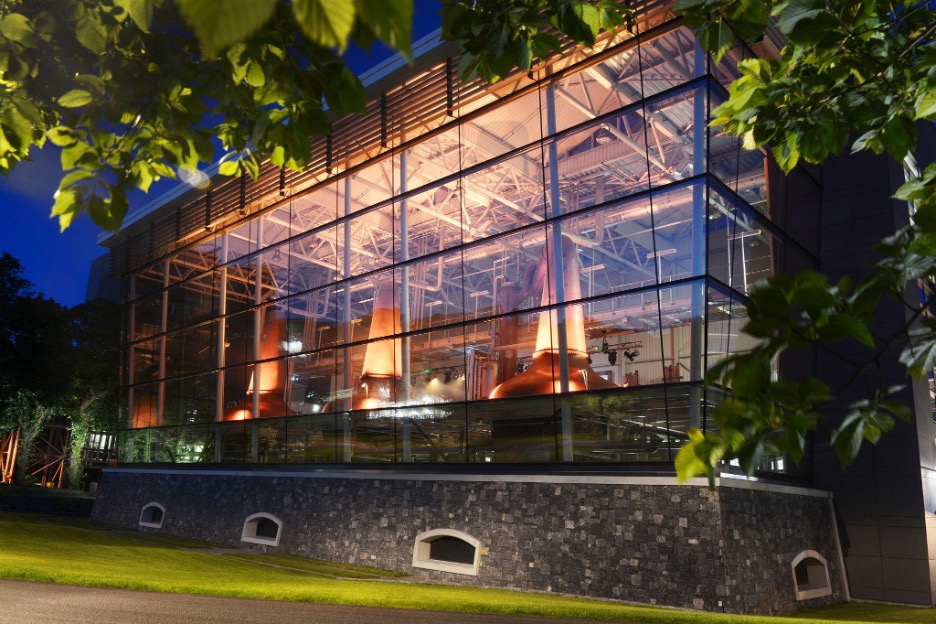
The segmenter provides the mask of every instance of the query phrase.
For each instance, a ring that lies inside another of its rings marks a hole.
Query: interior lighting
[[[594,137],[595,143],[599,145],[604,145],[616,139],[607,124],[602,124],[599,129],[595,132]]]
[[[302,351],[303,344],[301,340],[289,340],[285,341],[281,341],[279,344],[281,351],[285,352],[289,354],[294,354]]]

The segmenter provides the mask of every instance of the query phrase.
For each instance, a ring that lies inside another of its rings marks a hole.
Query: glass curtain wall
[[[785,268],[788,256],[810,261],[771,221],[763,152],[745,152],[739,142],[708,126],[712,110],[725,96],[689,30],[662,27],[658,35],[564,70],[443,124],[268,210],[130,275],[126,289],[123,460],[134,462],[671,462],[690,426],[706,427],[703,371],[728,354],[751,348],[752,342],[740,333],[743,295],[753,283]]]

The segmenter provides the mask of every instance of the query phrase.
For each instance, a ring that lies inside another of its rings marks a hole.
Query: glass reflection
[[[509,93],[534,77],[468,95],[473,113],[462,118],[408,124],[369,160],[346,145],[336,148],[348,157],[318,184],[276,197],[256,213],[137,271],[126,290],[123,408],[128,426],[126,456],[138,461],[204,461],[289,463],[400,462],[668,462],[686,439],[686,428],[705,425],[704,369],[751,346],[740,332],[739,297],[755,283],[788,266],[808,264],[808,257],[762,216],[769,212],[765,158],[706,124],[724,94],[703,72],[709,70],[689,31],[676,26],[649,40],[563,69],[527,89]],[[734,69],[718,69],[721,81]],[[802,224],[803,237],[816,228]]]

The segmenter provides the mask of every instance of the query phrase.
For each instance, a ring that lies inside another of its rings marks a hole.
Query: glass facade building
[[[786,202],[808,207],[819,191],[800,183],[793,192],[760,151],[746,151],[738,140],[709,125],[742,50],[714,68],[688,29],[659,18],[642,23],[640,37],[624,31],[590,52],[573,51],[531,75],[521,74],[496,85],[452,92],[450,59],[424,70],[390,95],[408,111],[404,123],[387,128],[385,93],[364,115],[336,121],[336,128],[357,125],[358,142],[323,139],[327,157],[294,185],[272,169],[269,187],[239,187],[239,212],[211,224],[212,204],[238,193],[237,181],[187,206],[166,204],[177,234],[168,249],[147,248],[146,257],[124,272],[124,333],[122,462],[411,463],[670,463],[692,426],[706,428],[708,407],[718,398],[703,386],[704,371],[726,356],[753,346],[742,333],[744,293],[757,279],[813,265],[815,224],[787,223]],[[181,236],[195,203],[208,217],[196,236]]]

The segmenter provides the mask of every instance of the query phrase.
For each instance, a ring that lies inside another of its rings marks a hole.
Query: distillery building
[[[781,457],[766,457],[756,480],[736,479],[728,466],[713,490],[702,480],[678,487],[671,464],[691,427],[709,428],[707,414],[723,395],[703,385],[704,372],[727,355],[750,349],[742,303],[750,285],[772,275],[821,265],[828,193],[852,194],[861,184],[836,182],[818,169],[783,176],[767,157],[708,124],[741,60],[755,52],[739,46],[716,67],[670,11],[650,3],[634,25],[587,50],[572,48],[530,74],[517,73],[495,85],[458,81],[455,50],[433,37],[418,43],[413,66],[391,59],[364,77],[371,99],[365,113],[334,119],[330,136],[311,138],[313,162],[300,173],[264,164],[258,179],[214,177],[209,190],[180,189],[131,216],[121,234],[103,237],[121,281],[124,349],[118,467],[104,471],[94,519],[149,530],[397,570],[419,579],[558,592],[726,612],[772,613],[861,597],[931,604],[932,591],[924,489],[919,444],[899,472],[907,501],[894,524],[924,550],[883,555],[891,539],[884,528],[886,503],[852,513],[847,506],[858,483],[827,462],[824,450],[797,466]],[[920,421],[894,439],[933,442],[930,408],[921,394]],[[874,160],[859,180],[867,185],[896,174]],[[815,372],[816,360],[778,363],[778,374]],[[853,240],[836,249],[842,265],[857,259]],[[899,206],[888,223],[869,226],[876,237],[899,222]],[[890,186],[877,193],[888,210]],[[756,53],[771,53],[770,37]]]

